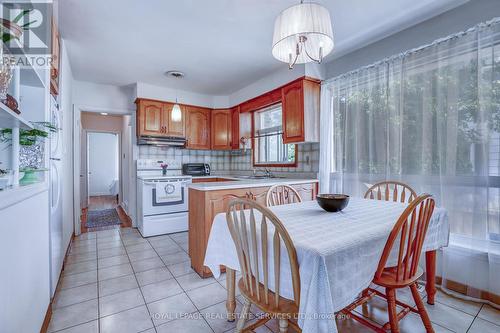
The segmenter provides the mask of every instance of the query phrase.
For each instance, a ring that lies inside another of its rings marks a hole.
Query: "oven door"
[[[185,212],[188,210],[188,194],[187,181],[183,180],[182,181],[176,180],[143,180],[143,215],[147,216]]]

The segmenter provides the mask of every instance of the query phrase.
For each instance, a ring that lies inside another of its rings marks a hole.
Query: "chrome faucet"
[[[264,167],[265,176],[269,178],[272,178],[273,176],[272,172],[266,167],[265,169]]]

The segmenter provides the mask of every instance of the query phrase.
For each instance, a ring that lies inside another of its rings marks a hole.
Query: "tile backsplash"
[[[170,147],[142,146],[139,146],[139,159],[161,159],[174,160],[182,164],[189,163],[208,163],[213,171],[230,171],[231,151],[192,150]]]
[[[139,159],[163,159],[175,160],[181,163],[206,163],[210,164],[212,171],[217,173],[224,172],[236,173],[241,172],[251,172],[254,168],[252,164],[252,154],[251,150],[227,151],[191,150],[169,147],[143,146],[139,146]],[[298,163],[297,167],[275,167],[269,168],[272,172],[279,173],[299,173],[315,177],[319,170],[319,143],[305,143],[298,145]],[[258,170],[264,168],[255,167]]]

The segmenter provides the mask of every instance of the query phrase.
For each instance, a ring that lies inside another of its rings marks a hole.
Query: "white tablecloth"
[[[361,291],[370,285],[389,234],[397,220],[405,208],[407,204],[357,198],[350,198],[349,205],[340,213],[329,213],[320,208],[315,201],[272,207],[271,209],[280,219],[289,233],[297,251],[301,283],[301,293],[299,325],[304,333],[313,332],[337,332],[335,321],[331,319],[333,313],[342,309],[353,301]],[[236,250],[228,229],[225,213],[216,215],[210,234],[204,264],[209,267],[216,277],[220,275],[219,264],[240,271]],[[435,208],[422,251],[434,250],[448,245],[449,227],[446,209]],[[282,249],[280,295],[291,299],[293,294],[288,260],[285,249]],[[271,255],[269,266],[273,268]],[[256,221],[260,221],[260,216],[256,215]],[[274,281],[274,277],[270,276],[269,281]]]

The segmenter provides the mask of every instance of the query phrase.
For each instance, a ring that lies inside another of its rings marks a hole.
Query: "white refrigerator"
[[[62,145],[62,115],[56,100],[50,95],[50,106],[51,122],[58,130],[50,135],[50,143],[49,184],[50,222],[50,273],[51,297],[55,293],[65,254],[62,242],[63,242],[62,200],[62,184],[61,180],[62,174],[62,156],[63,152]]]

